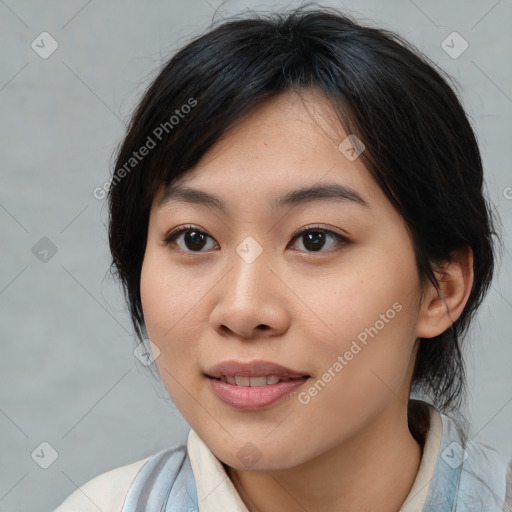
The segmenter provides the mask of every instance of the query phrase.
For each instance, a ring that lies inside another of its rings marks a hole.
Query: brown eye
[[[187,226],[176,231],[167,236],[164,240],[164,244],[176,243],[180,249],[186,252],[204,252],[203,250],[207,245],[208,239],[214,240],[209,235],[193,226]]]
[[[204,246],[206,241],[206,237],[203,233],[196,231],[186,231],[184,238],[184,243],[187,248],[194,251],[201,250]]]
[[[326,237],[325,233],[317,231],[309,232],[302,235],[303,239],[303,243],[305,247],[309,250],[313,251],[317,251],[321,249],[325,245]]]
[[[294,238],[302,241],[303,248],[298,248],[307,252],[328,252],[328,249],[334,248],[351,243],[348,239],[338,234],[328,230],[316,228],[307,228],[298,233]],[[329,240],[334,240],[334,242],[329,242]],[[322,251],[326,247],[328,248]]]

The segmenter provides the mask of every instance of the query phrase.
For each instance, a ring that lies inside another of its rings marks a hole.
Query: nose
[[[279,272],[274,267],[268,252],[264,251],[253,261],[242,256],[234,250],[230,260],[231,268],[215,289],[216,291],[215,300],[210,319],[213,328],[222,336],[235,336],[240,338],[249,339],[280,336],[286,332],[290,323],[290,308],[289,299],[291,294],[278,276]]]

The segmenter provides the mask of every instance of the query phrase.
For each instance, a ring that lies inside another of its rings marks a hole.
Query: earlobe
[[[439,286],[439,292],[430,282],[421,306],[418,319],[416,337],[421,338],[431,338],[440,334],[450,327],[458,318],[462,312],[470,295],[474,279],[473,266],[473,252],[470,246],[465,246],[452,251],[452,261],[444,263],[435,273]]]

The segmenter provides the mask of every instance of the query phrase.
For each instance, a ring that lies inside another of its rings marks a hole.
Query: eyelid
[[[305,232],[314,231],[320,231],[329,234],[331,234],[341,239],[343,239],[347,242],[351,242],[350,241],[347,234],[341,234],[330,228],[324,227],[319,224],[312,224],[303,227],[292,236],[292,240]]]
[[[194,231],[198,232],[207,236],[213,240],[216,240],[212,236],[202,229],[192,224],[187,225],[179,226],[164,236],[162,242],[166,245],[170,243],[181,234],[188,231]]]

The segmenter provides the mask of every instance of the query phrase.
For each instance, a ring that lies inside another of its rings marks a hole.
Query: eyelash
[[[302,229],[293,236],[292,241],[298,238],[302,235],[309,232],[319,232],[324,234],[333,236],[337,241],[337,246],[326,251],[321,250],[319,251],[304,251],[310,253],[329,253],[342,247],[350,244],[351,242],[348,238],[332,231],[315,225],[311,225]],[[193,225],[187,225],[174,230],[165,236],[163,240],[164,245],[168,245],[175,241],[180,235],[189,231],[193,231],[205,235],[213,240],[213,238],[204,231]],[[206,251],[184,251],[180,248],[181,251],[190,254],[199,254]]]

